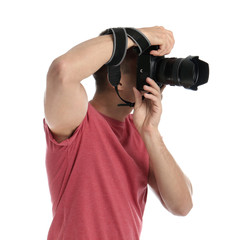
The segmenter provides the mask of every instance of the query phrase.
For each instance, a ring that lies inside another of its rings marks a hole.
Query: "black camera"
[[[154,56],[150,54],[150,50],[157,50],[159,46],[151,46],[138,57],[137,66],[137,90],[143,90],[143,85],[148,85],[146,82],[146,78],[149,77],[153,79],[158,85],[160,88],[164,85],[178,86],[182,86],[187,89],[197,90],[197,87],[208,82],[209,72],[209,67],[208,63],[200,60],[198,56],[189,56],[185,58],[166,58],[163,56]]]
[[[109,81],[114,88],[117,94],[124,104],[118,104],[118,106],[125,106],[134,107],[134,103],[124,100],[120,95],[118,89],[118,84],[120,84],[121,74],[120,69],[120,65],[126,55],[128,43],[128,37],[132,39],[136,43],[137,47],[132,48],[138,54],[137,67],[137,89],[141,91],[144,85],[148,85],[145,78],[149,77],[153,79],[161,88],[163,85],[182,86],[187,89],[197,90],[197,87],[208,82],[209,70],[209,65],[205,62],[200,60],[198,56],[189,56],[186,58],[166,58],[162,56],[157,57],[150,54],[150,50],[157,50],[160,46],[153,46],[142,32],[133,28],[111,28],[104,31],[99,35],[112,34],[113,38],[113,53],[107,64],[106,62]]]

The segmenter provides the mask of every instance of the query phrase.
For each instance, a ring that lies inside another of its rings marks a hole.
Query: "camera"
[[[189,56],[185,58],[166,58],[163,56],[154,56],[150,54],[150,50],[157,50],[159,46],[150,46],[138,57],[137,64],[137,89],[141,91],[144,85],[148,85],[146,82],[146,78],[149,77],[153,79],[158,85],[160,88],[164,85],[178,86],[182,86],[187,89],[193,90],[197,90],[197,87],[208,82],[209,72],[209,64],[201,60],[200,60],[198,56]]]

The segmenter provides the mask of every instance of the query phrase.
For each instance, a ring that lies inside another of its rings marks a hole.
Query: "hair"
[[[107,65],[104,65],[96,71],[93,75],[93,76],[95,79],[96,84],[96,88],[97,92],[102,92],[108,89],[108,84],[111,84],[108,82],[107,73]],[[132,72],[131,67],[131,65],[132,61],[136,59],[137,55],[137,53],[136,48],[132,47],[128,49],[126,55],[124,59],[120,65],[121,73],[124,74],[129,74]]]

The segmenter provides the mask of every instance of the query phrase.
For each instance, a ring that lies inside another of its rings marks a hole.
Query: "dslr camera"
[[[150,54],[150,50],[157,50],[159,46],[151,46],[143,52],[138,58],[137,67],[137,90],[143,90],[143,85],[148,85],[146,82],[146,78],[149,77],[153,79],[158,85],[160,88],[164,85],[178,86],[182,86],[187,89],[197,90],[197,87],[208,82],[209,70],[209,64],[201,60],[200,60],[198,56],[189,56],[185,58],[166,58],[163,56],[154,56]]]

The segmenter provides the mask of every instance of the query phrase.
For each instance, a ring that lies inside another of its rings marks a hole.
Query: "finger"
[[[149,77],[147,77],[146,80],[147,83],[158,91],[160,92],[160,88],[154,80]]]
[[[168,42],[166,50],[166,54],[165,55],[169,54],[171,51],[173,47],[174,43],[172,38],[169,34],[168,37],[167,43]]]
[[[166,44],[164,45],[159,49],[161,49],[160,56],[162,56],[166,55],[167,52],[169,48],[169,46],[170,45]]]
[[[161,100],[162,99],[158,98],[152,94],[144,93],[144,97],[147,99],[151,100],[152,101],[154,105],[159,106],[161,105]]]
[[[166,53],[167,49],[165,48],[160,49],[160,52],[158,53],[159,55],[157,56],[164,56]]]
[[[170,43],[167,48],[165,52],[165,55],[171,54],[170,53],[172,49],[172,44]]]
[[[173,47],[170,43],[166,51],[165,55],[171,54],[170,53]]]
[[[151,52],[150,50],[150,54],[156,56],[157,52],[156,50],[152,50]]]
[[[168,36],[169,39],[172,44],[173,45],[174,45],[174,41],[175,43],[173,32],[168,30],[169,33]]]
[[[172,31],[171,34],[172,46],[174,46],[175,42],[174,36]]]
[[[159,90],[158,92],[155,88],[145,85],[143,87],[144,90],[154,95],[159,98],[161,98],[161,95]]]
[[[150,51],[150,54],[154,56],[162,56],[161,53],[162,55],[161,50],[162,49],[157,49],[159,50],[154,50]]]
[[[154,50],[150,51],[150,54],[156,56],[164,56],[166,51],[167,51],[167,44],[165,45],[160,45],[158,50]]]
[[[141,106],[142,102],[142,96],[140,92],[134,87],[133,88],[134,95],[135,99],[135,102],[134,109],[136,109]]]

